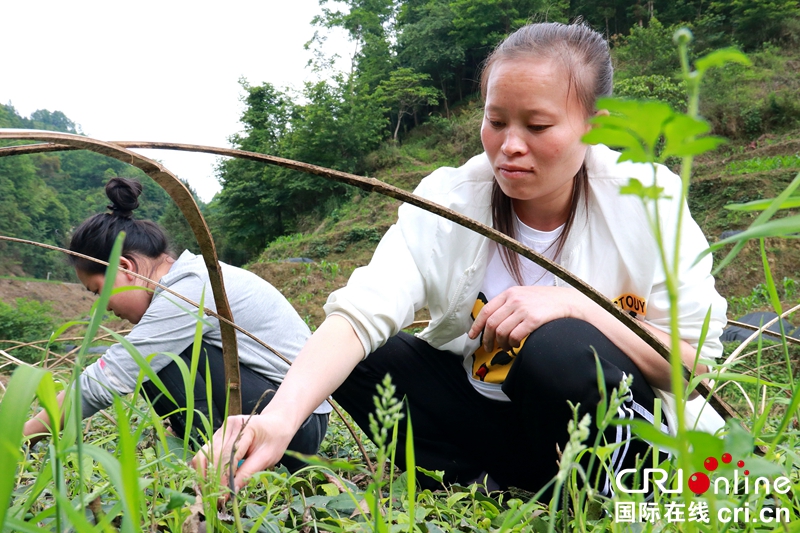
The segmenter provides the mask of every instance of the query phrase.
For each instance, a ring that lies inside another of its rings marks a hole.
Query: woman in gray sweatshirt
[[[169,249],[167,236],[156,223],[132,218],[142,190],[140,182],[114,177],[106,186],[106,193],[111,201],[110,212],[95,215],[82,223],[73,234],[70,245],[72,251],[107,261],[116,238],[122,230],[126,235],[119,266],[147,277],[196,302],[204,295],[204,306],[216,310],[205,263],[201,257],[185,251],[177,258]],[[127,273],[117,272],[114,288],[137,288],[114,293],[107,304],[110,311],[135,325],[126,338],[144,358],[155,353],[149,364],[177,403],[167,399],[151,381],[145,381],[143,388],[158,415],[168,418],[177,435],[184,435],[186,420],[186,392],[179,366],[167,353],[175,354],[190,366],[197,320],[185,302]],[[222,263],[222,271],[233,317],[237,324],[274,348],[292,361],[310,335],[308,327],[284,297],[270,284],[253,273]],[[134,390],[140,371],[138,364],[121,344],[115,344],[97,361],[85,369],[81,376],[82,410],[84,418],[112,404],[113,394],[128,394]],[[237,332],[243,413],[259,410],[269,401],[288,370],[288,363],[247,336]],[[226,398],[219,321],[207,315],[203,324],[199,364],[194,386],[195,409],[204,414],[216,429],[222,425]],[[290,450],[308,454],[315,453],[325,433],[330,406],[325,401],[311,414],[294,437]],[[90,292],[99,293],[105,281],[106,266],[71,255],[71,261],[81,282]],[[25,436],[48,432],[46,415],[41,412],[25,425]],[[206,397],[206,362],[210,369],[212,399]],[[299,467],[300,462],[285,456],[282,462],[291,469]],[[201,416],[193,416],[193,428],[203,429]]]

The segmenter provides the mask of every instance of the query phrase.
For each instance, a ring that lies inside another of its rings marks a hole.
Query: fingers
[[[239,491],[255,473],[262,471],[267,467],[263,466],[271,462],[264,451],[257,451],[243,462],[236,470],[234,481],[234,490]]]
[[[504,349],[508,349],[508,335],[517,325],[519,321],[515,311],[511,306],[503,305],[488,317],[485,322],[483,338],[483,347],[488,352],[494,350],[496,346]]]
[[[243,457],[252,442],[252,438],[248,437],[243,416],[232,416],[227,419],[226,425],[215,432],[210,442],[206,443],[195,456],[192,461],[192,465],[203,477],[207,477],[209,468],[216,469],[222,483],[226,483],[228,475],[226,467],[231,460],[231,453],[235,445],[234,463]]]
[[[502,293],[485,304],[482,308],[469,331],[468,336],[472,339],[477,338],[483,331],[484,337],[483,336],[484,347],[486,347],[487,340],[491,340],[492,346],[494,341],[494,327],[489,333],[489,339],[487,339],[487,333],[486,329],[487,321],[498,309],[502,307],[505,302],[505,293]]]
[[[285,449],[275,445],[269,436],[262,417],[258,416],[239,415],[228,418],[225,429],[220,428],[214,435],[211,441],[204,446],[192,460],[192,465],[203,477],[207,477],[209,470],[218,477],[220,484],[238,491],[256,473],[275,465],[279,460]],[[233,475],[233,485],[230,484]]]
[[[524,338],[538,327],[536,308],[537,304],[530,287],[516,287],[505,291],[488,302],[481,310],[471,328],[469,334],[470,338],[475,338],[483,330],[482,344],[485,351],[490,352],[497,347],[506,350],[519,346]]]

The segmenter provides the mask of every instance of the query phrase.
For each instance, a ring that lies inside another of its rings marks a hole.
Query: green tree
[[[200,254],[200,248],[189,223],[176,204],[170,200],[167,204],[161,217],[158,222],[165,230],[170,240],[170,243],[175,252],[179,254],[184,250],[188,250],[196,254]],[[202,211],[205,205],[198,197],[194,189],[184,182]],[[209,224],[208,219],[205,223]]]
[[[322,15],[315,17],[312,23],[327,28],[339,27],[345,29],[358,47],[353,59],[353,70],[352,74],[357,85],[367,91],[373,90],[381,80],[385,78],[394,67],[395,58],[391,43],[396,42],[396,19],[400,2],[396,0],[338,0],[332,3],[345,8],[344,10],[327,8],[328,0],[320,0]]]
[[[51,130],[69,133],[79,133],[75,123],[60,111],[51,112],[47,110],[37,110],[32,113],[30,118],[35,129],[40,129]]]
[[[387,124],[378,100],[355,90],[353,79],[340,74],[327,81],[306,84],[302,94],[302,104],[295,103],[290,97],[270,84],[253,87],[244,82],[246,109],[242,117],[245,133],[230,139],[237,148],[285,157],[349,172],[359,172],[364,157],[383,139]],[[323,178],[247,161],[231,160],[220,164],[218,175],[222,186],[216,215],[227,235],[227,250],[232,251],[239,246],[242,250],[225,257],[228,261],[247,260],[261,251],[269,241],[288,232],[294,232],[299,222],[308,217],[320,217],[337,206],[348,193],[347,187]]]
[[[430,0],[425,2],[405,2],[399,16],[399,24],[401,30],[398,36],[398,57],[401,65],[430,76],[435,86],[441,89],[442,99],[445,109],[445,114],[449,117],[448,99],[460,88],[457,78],[457,74],[463,66],[465,59],[465,51],[461,45],[457,43],[454,36],[453,14],[448,0]]]
[[[136,217],[157,220],[163,215],[169,197],[158,185],[137,169],[117,160],[87,151],[70,151],[0,158],[0,233],[17,237],[60,246],[67,245],[70,230],[89,216],[106,210],[108,200],[104,193],[105,182],[111,177],[120,175],[141,180],[144,186],[143,200]],[[74,279],[72,271],[59,253],[22,245],[2,243],[0,247],[0,273],[44,277],[49,274],[57,279]],[[80,134],[78,126],[60,111],[36,110],[29,118],[21,117],[11,105],[0,105],[0,127],[45,129]]]
[[[726,22],[725,26],[732,39],[741,44],[745,50],[754,50],[766,42],[779,42],[788,36],[787,32],[793,20],[796,27],[800,14],[800,7],[797,0],[728,0],[712,2],[710,8],[712,12],[722,16]]]
[[[400,126],[404,115],[415,114],[418,107],[424,105],[432,106],[437,104],[441,93],[436,89],[424,84],[431,79],[429,75],[417,73],[412,68],[401,68],[392,72],[388,80],[381,81],[375,93],[376,99],[392,111],[396,118],[396,124],[393,134],[393,140],[397,140]]]
[[[657,18],[652,17],[647,26],[634,25],[630,30],[629,35],[617,40],[617,45],[614,50],[614,56],[618,62],[617,73],[618,77],[645,76],[658,75],[670,77],[674,75],[680,67],[679,58],[675,51],[672,37],[677,27],[665,27]]]

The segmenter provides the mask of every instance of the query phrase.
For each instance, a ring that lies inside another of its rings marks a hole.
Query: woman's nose
[[[524,140],[520,134],[515,128],[509,128],[506,133],[502,148],[504,155],[508,156],[525,153],[527,150],[527,146]]]

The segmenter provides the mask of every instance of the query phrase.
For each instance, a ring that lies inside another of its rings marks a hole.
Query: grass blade
[[[409,533],[413,533],[415,526],[416,481],[416,469],[412,426],[410,413],[410,409],[407,407],[407,430],[405,446],[407,491],[409,524]]]
[[[14,372],[0,404],[0,426],[3,430],[0,434],[0,531],[5,526],[5,522],[9,509],[9,503],[16,479],[16,471],[18,463],[22,457],[22,431],[39,383],[46,372],[40,369],[26,366],[19,366]]]
[[[122,486],[117,488],[121,490],[120,496],[126,509],[125,520],[131,522],[136,528],[141,524],[139,477],[137,468],[138,462],[136,451],[136,442],[131,432],[128,416],[119,397],[114,395],[114,407],[116,412],[119,431],[118,451]]]

